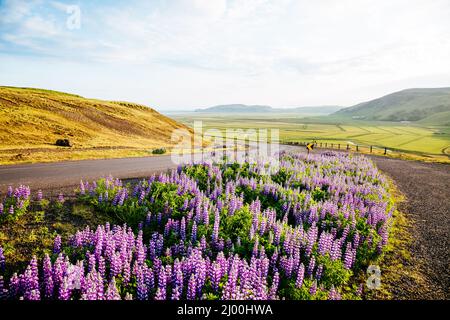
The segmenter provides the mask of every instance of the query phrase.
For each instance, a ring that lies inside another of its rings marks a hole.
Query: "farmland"
[[[0,211],[0,269],[4,277],[0,282],[2,298],[31,300],[68,299],[108,300],[129,299],[147,300],[248,299],[362,299],[365,270],[369,264],[380,257],[389,241],[389,232],[395,209],[388,182],[371,161],[362,156],[331,152],[313,155],[283,152],[280,156],[280,167],[276,168],[265,163],[201,163],[182,166],[175,170],[130,183],[108,176],[97,181],[81,182],[74,197],[67,198],[62,194],[53,199],[25,186],[12,187],[2,196]]]
[[[236,116],[230,115],[192,112],[183,114],[171,114],[173,118],[188,125],[192,125],[194,121],[202,121],[204,130],[212,128],[223,130],[227,128],[257,129],[262,128],[274,128],[279,129],[281,142],[307,141],[316,140],[323,142],[345,145],[350,144],[370,145],[390,148],[410,153],[424,154],[434,156],[448,156],[450,152],[450,129],[447,125],[443,127],[435,126],[427,126],[410,123],[406,123],[382,121],[368,121],[344,120],[333,116],[323,117],[304,117],[308,115],[286,115],[248,114]]]

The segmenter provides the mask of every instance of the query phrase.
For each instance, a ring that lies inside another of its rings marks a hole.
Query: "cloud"
[[[271,86],[273,92],[265,92],[264,97],[276,101],[278,95],[291,102],[300,96],[313,95],[320,97],[321,88],[333,86],[334,95],[361,86],[378,88],[384,80],[401,83],[402,79],[427,79],[434,74],[450,73],[450,2],[443,0],[426,1],[418,0],[358,0],[316,0],[160,0],[146,1],[136,0],[107,2],[78,1],[82,15],[81,30],[70,30],[66,28],[68,2],[39,0],[29,1],[7,1],[0,2],[0,53],[13,55],[28,54],[62,61],[71,60],[84,65],[102,63],[106,68],[120,65],[149,70],[148,74],[140,76],[143,82],[184,73],[197,81],[195,85],[205,86],[219,95],[230,96],[217,89],[209,88],[212,81],[233,91],[239,85],[248,89],[248,94],[242,93],[243,97],[257,94],[259,87]],[[180,86],[193,87],[194,81],[177,77]],[[294,89],[300,85],[308,89],[308,94]]]

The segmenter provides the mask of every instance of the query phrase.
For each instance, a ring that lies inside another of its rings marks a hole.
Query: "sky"
[[[0,85],[45,88],[79,94],[86,97],[142,103],[160,110],[188,109],[235,103],[270,105],[276,107],[335,105],[348,106],[396,91],[413,87],[450,87],[450,0],[210,0],[90,1],[0,0]]]

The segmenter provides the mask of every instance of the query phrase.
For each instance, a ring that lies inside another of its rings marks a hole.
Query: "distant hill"
[[[408,89],[397,92],[366,102],[361,103],[351,107],[342,109],[334,113],[332,116],[338,116],[355,119],[368,120],[391,121],[416,121],[432,125],[450,125],[450,88],[415,88],[413,89]]]
[[[167,147],[172,145],[171,134],[174,129],[182,128],[190,130],[186,126],[171,119],[146,106],[127,102],[117,102],[83,98],[76,95],[41,89],[6,87],[0,87],[0,149],[4,150],[16,148],[53,148],[57,139],[69,139],[75,149],[95,149],[108,147],[121,148],[142,148]]]
[[[290,113],[313,114],[320,114],[324,115],[333,113],[342,108],[343,107],[337,106],[325,106],[305,107],[283,108],[274,108],[269,106],[259,105],[230,104],[228,105],[220,105],[202,109],[196,109],[195,112],[212,113]]]
[[[272,108],[270,106],[256,105],[233,104],[228,104],[230,105],[219,105],[203,109],[197,109],[194,111],[199,112],[209,112],[213,113],[217,112],[221,113],[238,112],[242,113],[263,112],[271,112]]]

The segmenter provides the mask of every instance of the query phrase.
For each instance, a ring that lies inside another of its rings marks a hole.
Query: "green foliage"
[[[249,233],[252,222],[252,214],[250,213],[248,205],[247,205],[242,208],[236,211],[233,215],[229,215],[226,213],[221,215],[221,222],[219,232],[219,236],[225,239],[230,238],[233,242],[237,240],[238,236],[242,241],[248,238]]]
[[[152,150],[152,154],[164,154],[166,153],[166,149],[164,148],[157,148]]]
[[[319,256],[315,259],[317,264],[323,264],[324,269],[323,270],[323,274],[321,279],[321,283],[325,286],[325,288],[329,289],[333,286],[338,287],[343,286],[347,284],[352,274],[352,271],[346,269],[343,264],[342,260],[336,260],[334,261],[330,259],[328,255],[326,256]]]

